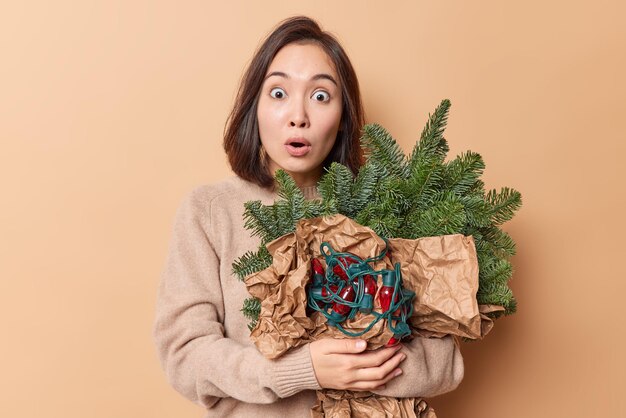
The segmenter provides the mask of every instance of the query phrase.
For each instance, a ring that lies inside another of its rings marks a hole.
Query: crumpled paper
[[[433,418],[437,418],[434,411],[422,398],[395,398],[378,396],[369,392],[351,392],[332,390],[317,391],[317,403],[311,411],[311,418]]]
[[[505,310],[503,306],[488,304],[479,305],[479,309],[481,320],[481,339],[490,332],[493,327],[494,323],[493,319],[487,315],[492,313],[503,314]]]
[[[307,302],[306,287],[310,279],[312,257],[323,259],[320,253],[320,244],[327,241],[337,252],[350,252],[364,259],[376,256],[385,249],[385,242],[371,230],[342,215],[299,220],[295,232],[268,243],[267,248],[273,259],[272,265],[266,269],[248,276],[245,281],[249,293],[261,301],[261,309],[256,328],[252,329],[251,337],[260,352],[270,359],[276,358],[292,348],[325,337],[350,338],[336,328],[326,324],[326,318],[317,311],[307,317]],[[412,315],[409,320],[413,335],[428,337],[441,337],[449,334],[470,339],[483,338],[491,329],[494,323],[488,314],[502,312],[504,308],[493,305],[478,305],[476,299],[478,287],[478,265],[473,238],[457,234],[416,239],[388,239],[388,256],[371,264],[375,270],[393,269],[395,263],[400,263],[404,287],[415,292]],[[368,392],[322,390],[317,392],[318,403],[310,410],[313,418],[333,417],[402,418],[437,418],[434,411],[422,398],[396,398],[379,396]],[[381,320],[366,333],[360,337],[368,342],[368,350],[384,346],[393,335],[385,320]],[[374,318],[371,314],[357,313],[355,317],[342,323],[343,328],[353,332],[364,330]],[[374,311],[382,311],[377,294],[374,300]],[[379,289],[383,280],[378,276]]]
[[[448,334],[473,339],[481,337],[481,319],[476,298],[478,287],[478,265],[473,238],[456,234],[410,240],[406,239],[389,239],[389,245],[393,262],[400,262],[404,286],[415,292],[416,296],[413,301],[414,310],[409,323],[416,333],[425,337],[442,337]]]
[[[320,257],[320,244],[326,240],[336,251],[353,253],[364,259],[378,255],[385,247],[385,242],[371,230],[342,215],[337,215],[301,220],[296,226],[295,232],[276,239],[266,246],[273,258],[272,266],[249,276],[244,280],[250,294],[261,300],[261,309],[257,325],[250,335],[258,350],[268,358],[276,358],[292,348],[323,337],[349,338],[336,328],[326,324],[326,318],[316,311],[308,318],[306,309],[307,297],[305,288],[309,281],[312,257]],[[416,293],[413,303],[414,311],[409,321],[414,334],[426,337],[441,337],[448,334],[474,339],[483,337],[491,328],[490,319],[480,312],[476,299],[478,287],[478,265],[473,238],[457,234],[412,240],[402,239],[388,239],[390,256],[371,264],[374,269],[392,269],[396,262],[400,262],[404,287]],[[384,319],[361,337],[368,342],[368,350],[384,346],[393,335]],[[359,313],[352,319],[341,324],[346,329],[353,332],[363,330],[373,319],[372,315]],[[374,297],[374,310],[380,311],[379,299]],[[378,277],[379,288],[383,280]]]

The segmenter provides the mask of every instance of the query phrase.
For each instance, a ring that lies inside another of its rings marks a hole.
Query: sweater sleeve
[[[218,312],[223,312],[223,299],[219,276],[219,260],[208,238],[206,227],[206,216],[207,204],[192,193],[183,202],[176,214],[171,242],[157,297],[156,312],[153,334],[161,364],[171,385],[185,397],[208,408],[218,402],[220,398],[231,397],[249,403],[271,403],[280,398],[289,396],[305,389],[319,389],[312,365],[308,344],[297,348],[276,360],[269,360],[262,356],[254,346],[240,343],[225,336]]]
[[[408,356],[399,366],[402,370],[403,374],[387,383],[385,389],[374,391],[376,394],[395,397],[433,397],[454,390],[462,381],[464,374],[464,362],[457,343],[451,335],[443,338],[427,338],[417,337],[405,344],[401,351]]]

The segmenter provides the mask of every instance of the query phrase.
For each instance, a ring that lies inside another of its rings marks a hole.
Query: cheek
[[[266,104],[260,102],[257,111],[257,120],[259,128],[259,132],[262,141],[266,141],[275,129],[277,116],[277,113],[273,110]]]
[[[341,119],[341,109],[335,110],[326,115],[321,121],[321,127],[324,132],[324,136],[328,139],[334,141],[336,137],[340,125]]]

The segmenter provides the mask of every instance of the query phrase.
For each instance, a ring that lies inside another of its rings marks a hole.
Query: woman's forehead
[[[319,74],[326,74],[331,75],[333,79],[337,80],[337,74],[334,63],[322,47],[315,43],[291,43],[280,49],[272,61],[269,67],[266,75],[276,72],[285,74],[290,78],[304,78],[309,79]]]

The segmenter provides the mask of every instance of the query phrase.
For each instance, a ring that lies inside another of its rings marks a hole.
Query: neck
[[[313,174],[309,173],[303,174],[305,173],[297,173],[287,172],[294,180],[300,189],[307,188],[316,187],[319,180],[321,176],[321,172]]]
[[[302,189],[316,187],[318,182],[321,177],[323,171],[323,167],[321,166],[310,172],[302,173],[292,172],[285,170],[283,170],[293,178],[298,187]],[[275,176],[275,172],[281,167],[274,166],[270,166],[270,170],[273,176]]]

